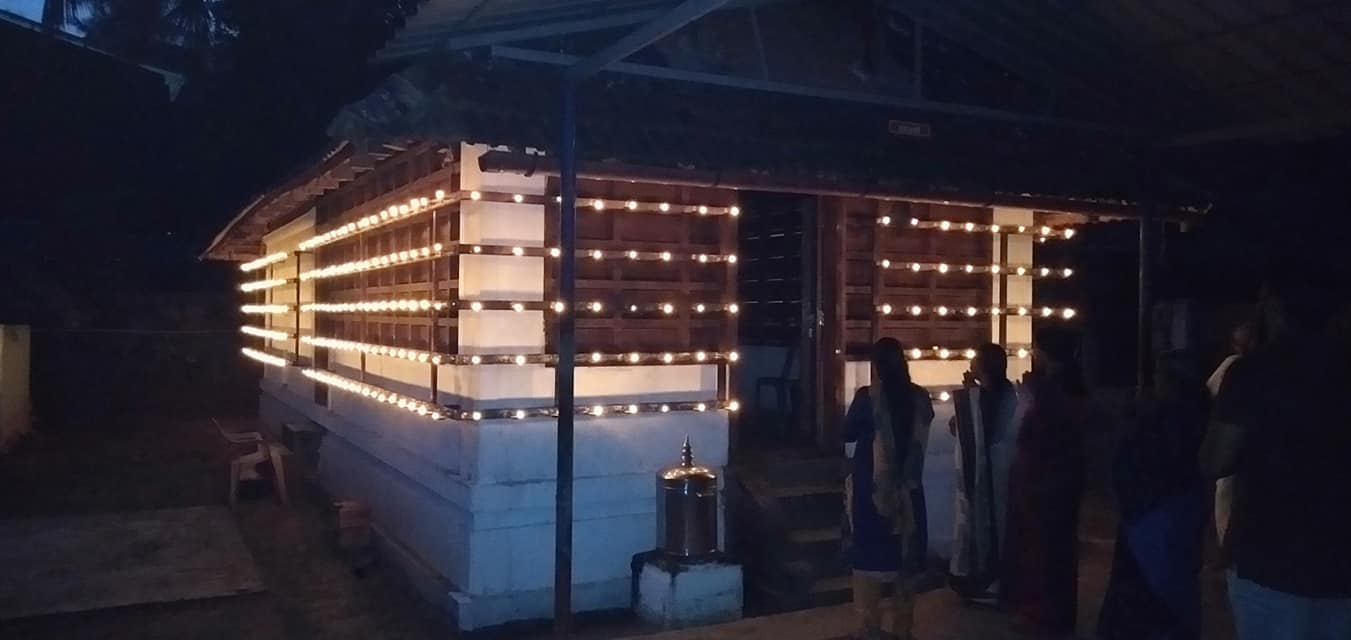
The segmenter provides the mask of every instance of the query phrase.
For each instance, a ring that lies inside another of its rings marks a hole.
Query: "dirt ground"
[[[268,590],[263,593],[190,602],[138,606],[0,622],[0,637],[31,639],[105,638],[110,639],[210,638],[291,639],[444,639],[456,636],[442,615],[410,593],[377,565],[358,574],[334,549],[324,526],[326,498],[297,478],[296,500],[286,508],[268,497],[242,502],[235,514],[242,536],[253,555]],[[230,451],[209,420],[146,419],[36,431],[0,461],[0,518],[66,514],[82,514],[224,504]],[[1110,569],[1114,519],[1105,498],[1089,498],[1083,524],[1084,554],[1081,572],[1081,637],[1089,638]],[[975,617],[944,594],[929,594],[924,614],[940,637],[1004,638],[1004,618],[994,612]],[[1232,637],[1219,573],[1206,572],[1206,640],[1227,640]],[[581,621],[581,638],[624,637],[642,630],[624,617],[605,616]],[[545,637],[544,629],[530,626],[486,634],[491,637]],[[979,632],[939,633],[940,620],[961,618],[965,629],[976,623]],[[846,626],[842,608],[820,614]]]

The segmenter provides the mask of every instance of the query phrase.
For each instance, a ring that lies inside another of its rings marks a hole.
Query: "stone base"
[[[743,600],[743,574],[741,565],[724,561],[716,561],[694,564],[686,564],[668,560],[655,553],[649,552],[635,557],[635,612],[644,623],[666,629],[674,629],[739,620],[742,616]]]

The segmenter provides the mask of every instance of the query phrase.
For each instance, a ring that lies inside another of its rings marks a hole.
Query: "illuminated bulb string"
[[[915,273],[933,272],[942,275],[983,274],[1003,274],[1022,276],[1068,278],[1074,274],[1073,269],[1067,268],[1036,267],[1028,265],[1003,265],[995,264],[985,265],[913,262],[893,261],[884,258],[877,263],[882,269],[901,269]]]
[[[325,303],[321,302],[302,304],[300,309],[305,312],[328,313],[354,313],[411,312],[439,311],[446,308],[450,304],[443,301],[426,299],[396,299],[394,300],[381,300]]]
[[[241,353],[245,356],[256,361],[273,366],[284,367],[288,365],[288,361],[283,358],[254,349],[245,347],[241,349]]]
[[[419,350],[357,342],[325,337],[302,336],[301,342],[319,348],[392,357],[421,363],[440,364],[447,361],[451,356]]]
[[[909,218],[908,224],[911,228],[970,233],[985,233],[1013,235],[1032,235],[1041,238],[1053,238],[1070,239],[1078,235],[1074,228],[1058,228],[1045,225],[1006,225],[944,220],[924,220],[917,218]],[[878,218],[878,225],[889,226],[895,224],[892,216],[882,216]]]
[[[278,252],[252,261],[246,262],[240,265],[240,270],[244,272],[253,271],[285,260],[292,255],[288,252]]]
[[[929,348],[913,348],[906,350],[905,354],[908,360],[951,360],[962,359],[969,360],[974,358],[978,352],[973,348],[963,348],[941,347],[936,346]],[[1027,347],[1006,347],[1005,351],[1010,356],[1014,356],[1018,358],[1026,358],[1031,353]]]
[[[381,256],[336,264],[301,272],[299,276],[301,281],[337,277],[351,275],[413,263],[437,257],[442,254],[443,245],[439,242],[435,244],[419,248],[394,252]]]
[[[247,304],[241,306],[241,311],[246,314],[259,314],[261,315],[290,313],[291,307],[287,305],[269,304]]]
[[[252,326],[240,326],[241,333],[255,337],[282,340],[289,338],[290,334],[286,332],[261,328]]]
[[[292,281],[288,279],[268,279],[243,283],[239,287],[240,291],[249,292],[263,290],[285,285]]]
[[[882,304],[875,309],[884,316],[903,315],[914,317],[930,316],[959,318],[963,317],[972,318],[984,315],[1004,315],[1024,317],[1029,316],[1044,318],[1072,319],[1077,316],[1077,311],[1072,308],[1034,307],[1011,307],[1004,309],[997,307],[955,306],[951,307],[945,306],[924,307],[919,305],[901,306]]]
[[[343,239],[358,233],[365,232],[433,210],[457,200],[447,200],[446,191],[438,189],[429,197],[413,198],[404,203],[395,204],[381,210],[377,213],[368,215],[302,241],[298,244],[299,250],[311,250]]]
[[[663,403],[588,404],[580,403],[574,410],[575,415],[595,418],[618,417],[642,414],[656,414],[678,412],[698,412],[721,411],[736,412],[740,410],[740,403],[735,400],[721,401],[711,400],[706,401],[671,402]],[[531,408],[480,410],[452,410],[450,418],[467,421],[494,420],[522,420],[534,418],[556,418],[559,414],[557,407],[535,407]]]
[[[708,314],[720,312],[731,314],[739,314],[740,307],[738,303],[697,303],[679,304],[671,302],[615,304],[605,300],[578,301],[579,308],[582,314],[601,314],[618,309],[621,313],[635,314],[673,315],[685,308],[695,314]],[[530,310],[550,309],[556,313],[564,313],[567,307],[561,300],[552,303],[534,302],[483,301],[461,302],[455,303],[463,309],[473,312],[510,310],[518,312]]]
[[[560,360],[556,354],[442,354],[419,350],[315,336],[301,336],[301,342],[320,348],[385,356],[431,364],[476,365],[515,365],[536,364],[555,365]],[[690,364],[736,363],[740,360],[738,352],[694,351],[690,352],[649,352],[605,353],[596,352],[575,355],[575,364],[592,366],[621,365]]]
[[[417,415],[433,420],[440,420],[446,417],[446,410],[434,404],[389,391],[382,388],[360,382],[326,371],[311,369],[303,369],[302,374],[316,382],[406,410]]]

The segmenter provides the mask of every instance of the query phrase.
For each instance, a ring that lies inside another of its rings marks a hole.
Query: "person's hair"
[[[872,385],[872,392],[881,394],[881,399],[885,402],[891,417],[893,433],[899,437],[907,435],[915,413],[914,399],[911,387],[911,378],[902,344],[894,338],[885,337],[878,340],[872,347],[871,362],[877,378]]]
[[[1035,338],[1035,348],[1052,361],[1053,377],[1068,394],[1075,395],[1083,395],[1087,393],[1087,388],[1078,356],[1078,342],[1075,335],[1063,330],[1048,329],[1038,332]],[[1034,360],[1034,368],[1038,367]]]
[[[1001,346],[991,343],[987,343],[979,346],[976,351],[985,373],[996,380],[1007,379],[1007,351]]]
[[[1263,327],[1274,334],[1294,330],[1320,330],[1325,328],[1341,302],[1340,290],[1329,278],[1324,268],[1298,268],[1292,266],[1271,271],[1266,277],[1261,296],[1261,304],[1265,312],[1262,317],[1276,326]]]

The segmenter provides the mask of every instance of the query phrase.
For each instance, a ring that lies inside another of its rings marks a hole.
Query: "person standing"
[[[1024,416],[1017,434],[1013,461],[1010,473],[1008,532],[1004,545],[1004,566],[1001,599],[1015,617],[1015,628],[1043,639],[1070,635],[1074,631],[1077,613],[1078,519],[1084,480],[1083,403],[1084,388],[1074,359],[1072,346],[1058,335],[1044,334],[1033,352],[1033,370],[1025,375],[1019,390]]]
[[[1241,358],[1252,351],[1258,343],[1256,325],[1252,322],[1244,322],[1234,329],[1232,336],[1232,353],[1221,362],[1206,382],[1206,386],[1212,398],[1218,395],[1224,379],[1230,367]],[[1221,556],[1227,556],[1225,543],[1232,513],[1233,495],[1233,480],[1230,476],[1215,480],[1214,503],[1214,515],[1217,538],[1221,551]]]
[[[1098,626],[1100,640],[1198,640],[1201,632],[1201,599],[1200,574],[1206,514],[1205,483],[1195,464],[1205,432],[1209,408],[1209,394],[1186,352],[1170,352],[1160,357],[1156,367],[1154,401],[1144,406],[1135,429],[1123,439],[1115,460],[1113,478],[1121,515],[1117,533],[1111,574]]]
[[[882,629],[881,589],[884,582],[893,582],[896,587],[892,605],[894,619],[892,637],[911,640],[916,575],[924,570],[927,549],[927,537],[921,480],[925,447],[934,413],[928,392],[912,383],[901,344],[893,338],[883,338],[874,345],[871,358],[871,384],[857,390],[846,417],[846,451],[850,461],[850,473],[846,481],[846,510],[855,607],[859,615],[863,638],[887,638]]]
[[[1324,273],[1317,269],[1290,270],[1270,282],[1260,304],[1268,341],[1258,350],[1233,364],[1225,377],[1201,455],[1202,471],[1210,478],[1233,476],[1236,488],[1234,508],[1228,534],[1230,555],[1229,594],[1239,640],[1345,640],[1351,637],[1351,491],[1351,413],[1343,400],[1351,386],[1351,369],[1343,365],[1351,354],[1329,321],[1340,300],[1333,285],[1316,283]]]
[[[958,479],[955,501],[954,546],[949,568],[951,588],[967,602],[992,605],[998,602],[1001,545],[1006,529],[1009,471],[1012,460],[1018,400],[1015,388],[1007,377],[1007,354],[1003,348],[994,344],[985,344],[978,348],[964,379],[964,389],[955,395],[956,414],[948,426],[956,439],[955,460]]]

